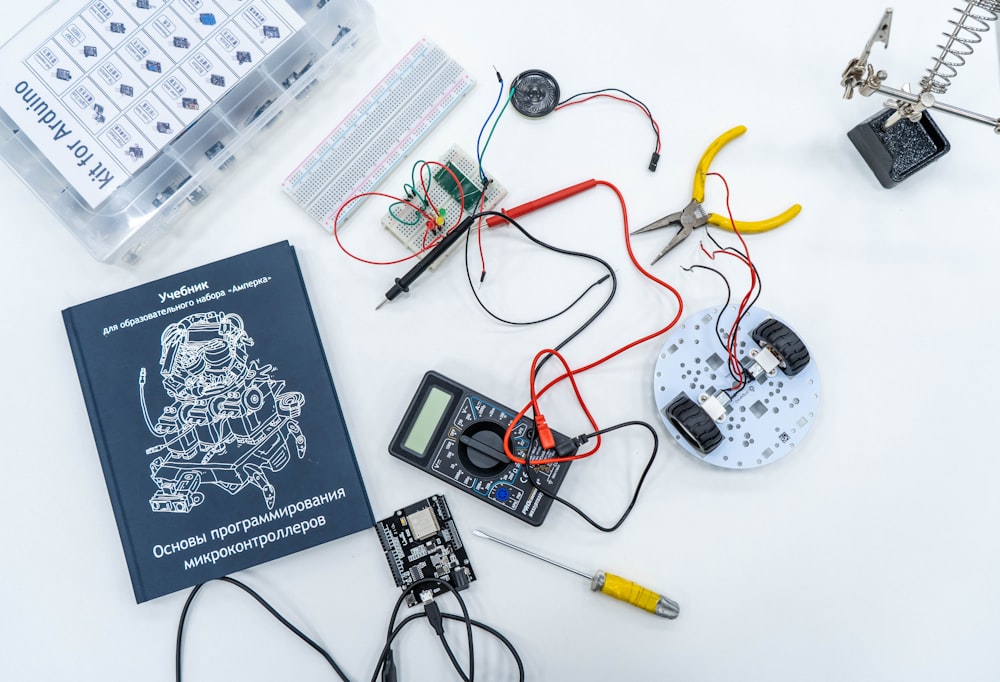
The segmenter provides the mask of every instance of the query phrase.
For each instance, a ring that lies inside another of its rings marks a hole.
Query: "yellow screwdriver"
[[[474,534],[490,540],[591,580],[591,589],[596,592],[600,592],[662,617],[670,619],[678,618],[680,606],[674,601],[634,582],[613,574],[600,570],[591,576],[584,572],[560,563],[475,528]]]

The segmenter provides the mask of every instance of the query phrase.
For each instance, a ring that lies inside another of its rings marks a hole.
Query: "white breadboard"
[[[284,191],[330,232],[333,228],[333,220],[345,201],[356,194],[372,191],[405,156],[416,142],[435,125],[474,84],[472,77],[442,50],[425,40],[421,40],[404,57],[288,177],[283,184]],[[342,221],[361,203],[362,199],[349,204],[339,216]]]
[[[396,204],[382,219],[382,225],[394,235],[409,249],[414,252],[420,251],[439,234],[428,234],[425,219],[413,208],[404,204]],[[464,184],[466,180],[480,187],[478,162],[457,146],[452,146],[438,161],[441,165],[450,166]],[[438,209],[445,209],[445,226],[455,225],[457,215],[461,214],[463,210],[448,188],[434,180],[428,188],[428,195],[432,204]],[[493,210],[507,194],[507,189],[487,173],[488,184],[482,210]],[[440,177],[451,185],[455,182],[450,174],[444,175],[440,166],[435,165],[428,167],[432,177]],[[478,201],[470,201],[471,197],[466,196],[464,211],[470,213],[479,209]],[[414,173],[416,192],[422,192],[419,177]]]

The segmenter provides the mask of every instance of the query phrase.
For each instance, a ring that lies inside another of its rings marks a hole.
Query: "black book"
[[[293,248],[285,241],[63,310],[63,316],[137,601],[141,602],[371,527],[374,521]]]

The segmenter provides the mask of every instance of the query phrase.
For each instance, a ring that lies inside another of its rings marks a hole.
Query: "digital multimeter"
[[[556,494],[568,470],[569,462],[553,463],[531,467],[532,477],[539,485],[541,492],[529,481],[523,465],[511,461],[504,452],[504,435],[518,413],[432,370],[424,376],[389,447],[389,453],[534,526],[542,525],[553,500],[542,492]],[[519,458],[530,462],[550,457],[533,436],[534,422],[524,416],[515,426],[511,435],[511,450]],[[566,436],[553,431],[557,443],[570,440]]]

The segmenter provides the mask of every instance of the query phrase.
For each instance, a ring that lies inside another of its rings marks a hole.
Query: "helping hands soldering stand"
[[[989,28],[1000,16],[1000,0],[968,0],[963,7],[954,8],[959,15],[958,19],[950,19],[951,30],[943,34],[947,40],[938,46],[940,54],[932,58],[933,63],[920,82],[921,90],[918,94],[911,93],[907,83],[899,90],[883,84],[889,75],[883,70],[876,70],[868,61],[872,46],[880,42],[887,48],[891,28],[892,8],[887,9],[859,57],[851,59],[844,71],[841,80],[845,99],[852,99],[855,90],[865,97],[878,93],[890,96],[885,109],[857,126],[847,134],[884,187],[893,187],[949,151],[950,145],[927,111],[933,109],[989,125],[1000,135],[1000,120],[938,101],[935,96],[945,93],[953,78]]]

